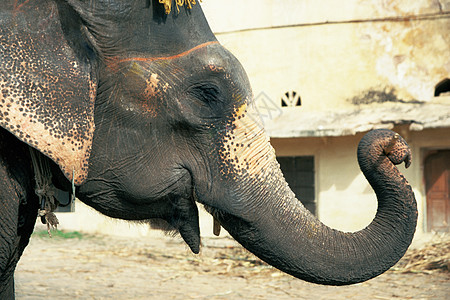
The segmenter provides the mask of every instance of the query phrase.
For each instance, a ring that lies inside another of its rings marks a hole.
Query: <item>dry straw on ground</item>
[[[394,266],[392,270],[396,272],[409,273],[429,273],[439,271],[446,272],[450,272],[450,236],[440,241],[428,244],[422,248],[409,250],[396,266]]]

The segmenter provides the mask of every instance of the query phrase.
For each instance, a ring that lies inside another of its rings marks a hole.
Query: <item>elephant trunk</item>
[[[251,188],[241,188],[236,194],[239,199],[238,203],[247,203],[244,210],[222,210],[209,207],[210,212],[217,218],[225,229],[243,246],[268,263],[281,270],[303,280],[321,284],[336,285],[352,284],[364,281],[379,275],[395,264],[403,255],[412,241],[415,229],[417,217],[416,203],[413,192],[406,180],[394,165],[403,162],[408,166],[411,158],[410,150],[402,138],[387,130],[375,130],[363,137],[358,148],[358,160],[362,171],[377,195],[378,201],[378,210],[375,218],[365,229],[351,234],[332,229],[323,224],[306,209],[290,190],[274,157],[264,167],[261,175],[251,180],[260,182]],[[246,210],[245,216],[238,213]]]

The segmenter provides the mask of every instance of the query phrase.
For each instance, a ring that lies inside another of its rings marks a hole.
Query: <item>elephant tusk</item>
[[[220,235],[221,227],[221,226],[218,220],[214,217],[213,218],[213,233],[215,236],[219,236]]]
[[[387,155],[393,150],[393,149],[400,136],[396,133],[391,139],[388,145],[384,151],[386,156]]]

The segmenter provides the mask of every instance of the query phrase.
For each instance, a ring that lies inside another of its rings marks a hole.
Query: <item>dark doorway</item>
[[[286,180],[292,190],[305,207],[315,215],[316,213],[315,188],[315,184],[314,156],[292,156],[290,157],[277,157],[277,158]]]
[[[426,188],[427,216],[427,230],[429,231],[450,232],[450,150],[435,151],[425,159],[424,168],[424,172]]]

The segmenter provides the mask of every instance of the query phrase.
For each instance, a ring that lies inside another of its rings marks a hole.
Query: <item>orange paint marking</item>
[[[30,0],[26,0],[26,1],[18,5],[18,0],[15,0],[14,5],[14,11],[18,12],[16,11],[18,11],[25,5],[29,2],[30,2]]]
[[[199,45],[181,53],[175,55],[164,57],[135,57],[119,59],[120,58],[113,58],[111,59],[110,68],[114,70],[117,70],[117,66],[119,63],[126,62],[135,61],[146,62],[150,62],[162,60],[171,60],[185,56],[199,49],[215,44],[219,44],[219,42],[217,41],[211,41]]]

